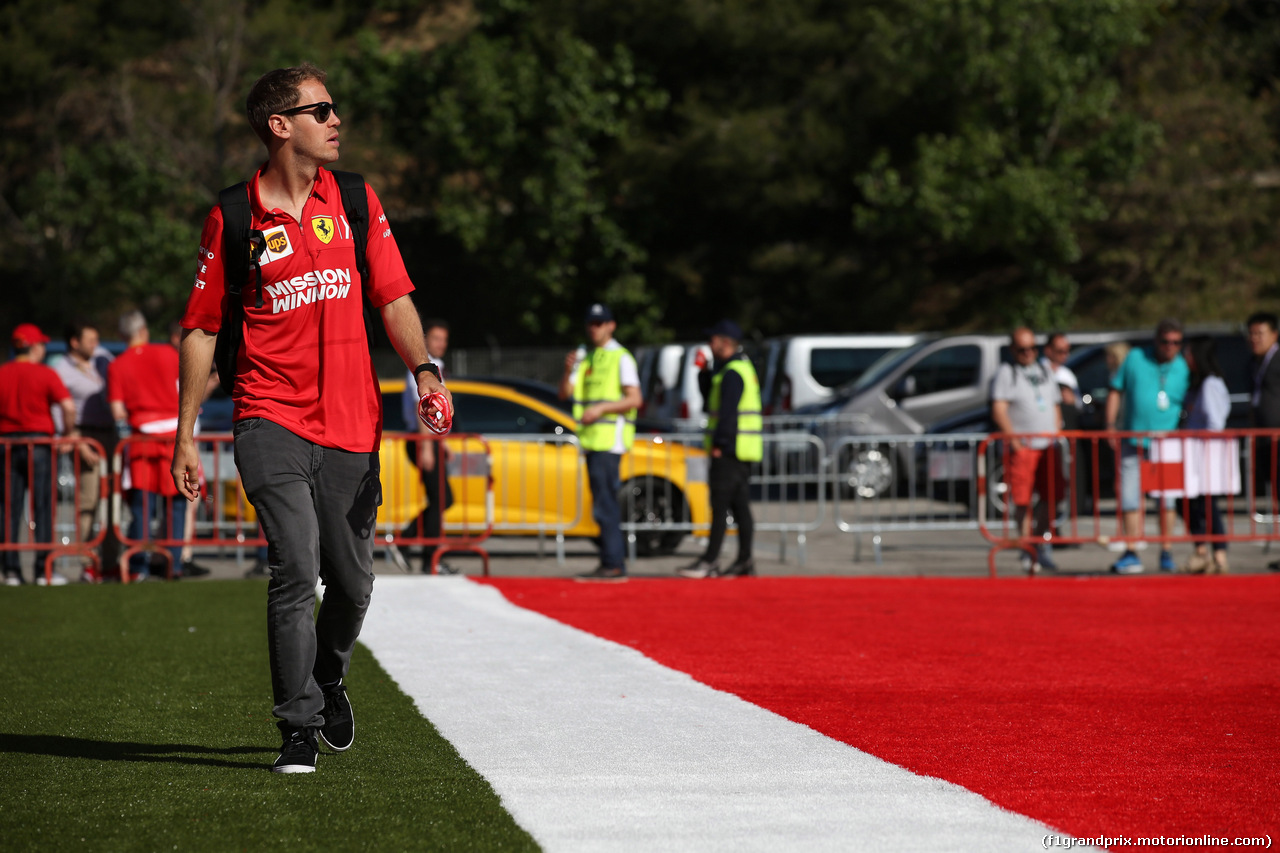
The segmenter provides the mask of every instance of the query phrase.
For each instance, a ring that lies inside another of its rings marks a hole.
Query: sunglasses
[[[327,121],[331,113],[337,111],[337,105],[330,102],[319,102],[280,111],[279,115],[295,115],[313,109],[315,110],[314,115],[315,120],[319,123],[323,123]]]
[[[1033,353],[1037,350],[1035,346],[1031,346],[1027,347],[1013,347],[1013,352],[1021,354],[1022,353],[1026,353],[1030,352]]]

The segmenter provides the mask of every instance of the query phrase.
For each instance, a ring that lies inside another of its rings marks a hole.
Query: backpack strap
[[[366,254],[368,234],[370,222],[366,184],[362,174],[335,170],[330,170],[338,184],[346,217],[351,231],[356,261],[356,266],[361,278],[362,306],[368,344],[371,351],[374,345],[374,310],[365,287],[368,281],[368,267]]]
[[[250,261],[250,236],[251,212],[246,181],[219,191],[219,204],[223,220],[223,263],[228,302],[232,296],[240,296],[248,276]]]
[[[344,210],[351,230],[356,257],[357,268],[363,283],[367,280],[368,270],[366,254],[369,219],[368,201],[365,181],[361,174],[334,170],[331,172],[337,181],[342,198]]]

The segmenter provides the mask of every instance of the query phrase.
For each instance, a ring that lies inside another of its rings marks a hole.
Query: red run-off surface
[[[1077,837],[1178,835],[1255,836],[1280,831],[1280,576],[1212,578],[1169,577],[1069,579],[745,579],[702,581],[634,580],[626,584],[590,585],[561,580],[489,580],[514,603],[634,649],[671,668],[914,772],[945,779]]]

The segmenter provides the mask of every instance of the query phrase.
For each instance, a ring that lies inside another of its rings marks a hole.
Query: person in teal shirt
[[[1190,371],[1182,355],[1183,329],[1178,321],[1166,318],[1157,325],[1153,346],[1132,349],[1112,381],[1106,405],[1106,425],[1108,430],[1143,431],[1170,431],[1178,428],[1184,401],[1189,387]],[[1110,570],[1122,574],[1142,573],[1144,567],[1133,548],[1135,542],[1142,541],[1144,528],[1141,507],[1140,462],[1148,450],[1146,440],[1126,439],[1120,443],[1120,505],[1127,548]],[[1174,498],[1162,497],[1162,531],[1171,531],[1176,517]],[[1169,550],[1162,547],[1160,558],[1160,571],[1176,571],[1176,565]],[[1123,403],[1123,419],[1117,422]]]

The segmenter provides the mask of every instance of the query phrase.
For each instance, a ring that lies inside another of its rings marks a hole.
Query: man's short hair
[[[272,70],[261,76],[252,87],[246,102],[246,112],[250,126],[264,143],[269,145],[272,137],[269,127],[269,117],[297,105],[300,96],[299,86],[307,80],[314,80],[322,84],[326,81],[326,72],[308,61],[297,66]]]
[[[1056,341],[1060,339],[1069,340],[1067,333],[1060,330],[1056,330],[1050,333],[1049,333],[1046,339],[1046,347],[1052,347]]]
[[[64,327],[64,340],[69,346],[72,340],[80,339],[86,329],[91,329],[97,331],[97,325],[78,318],[70,321]]]
[[[1158,322],[1155,332],[1155,337],[1159,338],[1171,332],[1183,333],[1183,326],[1178,320],[1171,318],[1165,318]]]
[[[122,338],[127,341],[131,340],[138,332],[147,327],[147,322],[144,316],[140,310],[134,309],[122,315],[119,321],[119,332]]]
[[[1264,324],[1269,327],[1272,332],[1280,331],[1280,320],[1275,313],[1260,311],[1250,315],[1246,323],[1246,328],[1258,324]]]
[[[425,318],[422,323],[424,334],[428,333],[435,328],[440,328],[447,332],[449,331],[449,324],[447,320],[436,318]]]

